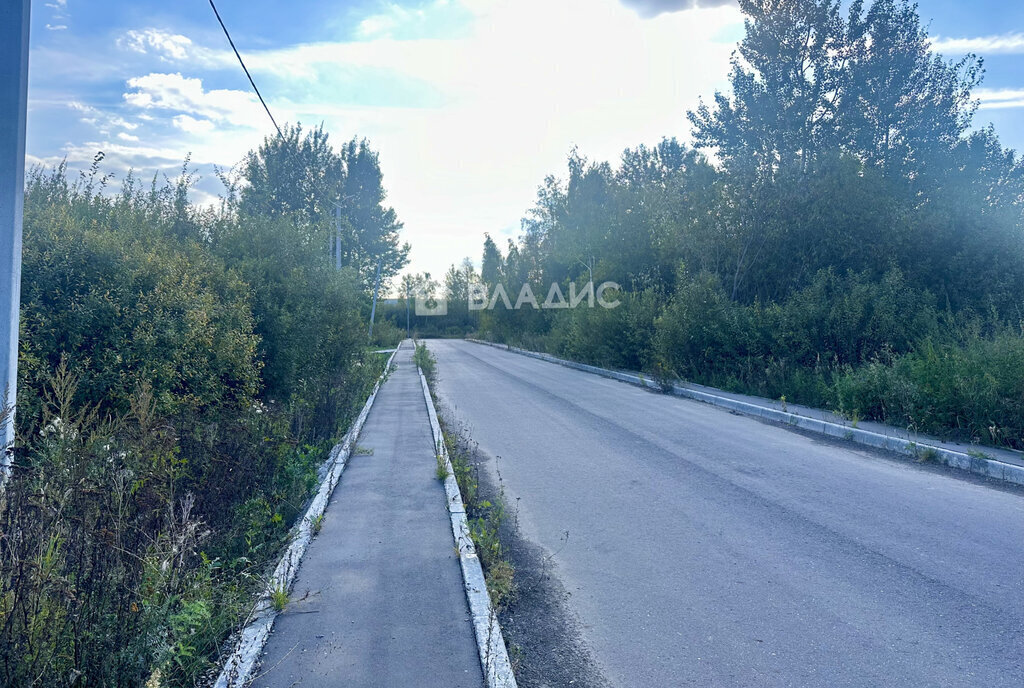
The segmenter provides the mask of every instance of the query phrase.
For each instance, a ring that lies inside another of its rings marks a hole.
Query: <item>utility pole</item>
[[[341,270],[342,265],[341,236],[341,206],[337,204],[335,206],[335,215],[334,250],[335,266],[336,270]]]
[[[373,328],[374,324],[376,307],[378,299],[382,264],[382,258],[380,258],[377,265],[376,272],[375,286],[371,312],[371,315],[369,329],[369,335],[372,340]]]
[[[0,486],[10,473],[11,457],[10,447],[14,439],[14,407],[16,399],[20,299],[26,117],[28,70],[30,0],[5,0],[0,6],[0,114],[0,186],[0,407],[9,408],[9,412],[0,423]]]

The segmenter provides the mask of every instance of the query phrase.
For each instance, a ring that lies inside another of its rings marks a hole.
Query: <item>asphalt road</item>
[[[656,394],[618,382],[468,342],[428,341],[438,361],[438,394],[446,410],[495,461],[510,505],[517,505],[521,534],[550,554],[585,642],[607,679],[616,686],[1024,686],[1024,491],[1003,489],[849,445],[814,438],[693,401]]]

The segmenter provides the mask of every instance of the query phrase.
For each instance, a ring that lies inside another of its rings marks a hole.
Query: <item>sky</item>
[[[731,0],[218,0],[217,7],[277,121],[325,127],[337,145],[354,136],[365,137],[379,153],[389,201],[405,224],[403,236],[412,246],[408,271],[442,276],[450,264],[469,256],[478,263],[485,231],[501,244],[519,235],[520,223],[547,174],[564,175],[566,156],[574,147],[591,160],[617,160],[623,149],[673,136],[690,140],[686,111],[726,87],[729,58],[743,32],[742,14]],[[143,176],[179,174],[186,155],[201,176],[194,195],[199,203],[213,203],[222,189],[214,168],[230,169],[274,130],[235,59],[206,0],[33,0],[27,145],[29,164],[53,165],[66,158],[70,169],[85,169],[99,150],[105,153],[104,170],[120,178],[131,168]],[[950,59],[971,51],[984,58],[987,71],[976,126],[992,123],[1006,145],[1024,150],[1024,4],[1016,0],[919,0],[919,10],[934,39],[933,48]]]

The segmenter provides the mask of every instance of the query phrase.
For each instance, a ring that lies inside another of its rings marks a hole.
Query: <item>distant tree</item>
[[[321,127],[305,132],[300,124],[284,126],[281,137],[268,136],[258,149],[249,153],[242,164],[242,176],[246,183],[241,191],[240,208],[245,215],[269,217],[289,216],[298,222],[315,225],[333,217],[334,204],[341,201],[346,173],[344,160],[330,145],[327,133]]]
[[[458,265],[451,265],[445,276],[445,295],[450,301],[459,302],[465,302],[468,297],[470,285],[479,279],[470,258],[466,258]]]
[[[592,164],[574,150],[569,158],[569,175],[566,192],[566,202],[560,224],[560,231],[552,235],[552,249],[556,257],[568,267],[568,277],[573,278],[580,274],[591,282],[598,261],[603,254],[608,236],[614,231],[613,226],[616,219],[614,189],[614,176],[609,163]]]
[[[445,283],[444,292],[448,302],[448,324],[460,327],[467,327],[471,325],[468,306],[471,286],[479,282],[479,278],[470,259],[466,258],[458,265],[451,265],[445,276]]]
[[[378,157],[365,140],[351,140],[338,152],[330,145],[327,134],[321,127],[304,133],[301,125],[284,127],[282,137],[268,137],[259,148],[248,155],[243,165],[242,176],[247,183],[241,190],[239,208],[241,215],[251,217],[286,217],[305,230],[305,240],[323,247],[324,256],[329,255],[329,238],[336,235],[336,207],[341,208],[341,261],[343,266],[356,268],[364,289],[372,288],[379,260],[383,282],[387,283],[406,264],[409,246],[400,243],[399,234],[402,226],[392,208],[385,206],[386,197]]]
[[[377,153],[371,150],[367,141],[352,139],[342,148],[341,156],[346,172],[342,186],[341,205],[353,233],[349,241],[344,243],[342,249],[343,263],[357,268],[362,275],[369,276],[374,274],[379,259],[382,266],[382,280],[386,282],[396,275],[407,262],[409,245],[400,243],[399,233],[403,226],[393,209],[385,205],[387,195],[383,185],[383,178]]]
[[[484,283],[488,285],[494,285],[501,281],[502,277],[502,272],[503,258],[499,249],[489,234],[485,234],[485,237],[481,268],[481,278]]]
[[[401,299],[407,296],[412,299],[419,298],[426,298],[431,299],[437,297],[438,283],[434,280],[429,272],[407,274],[402,277],[400,288],[401,290]]]

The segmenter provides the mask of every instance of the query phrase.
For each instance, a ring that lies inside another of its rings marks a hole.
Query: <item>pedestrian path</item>
[[[330,501],[321,530],[306,551],[286,608],[277,618],[252,685],[258,688],[320,687],[479,688],[484,684],[442,483],[435,478],[436,461],[429,420],[410,342],[405,343],[394,358],[397,367],[382,385],[358,440],[358,451],[354,452]]]

